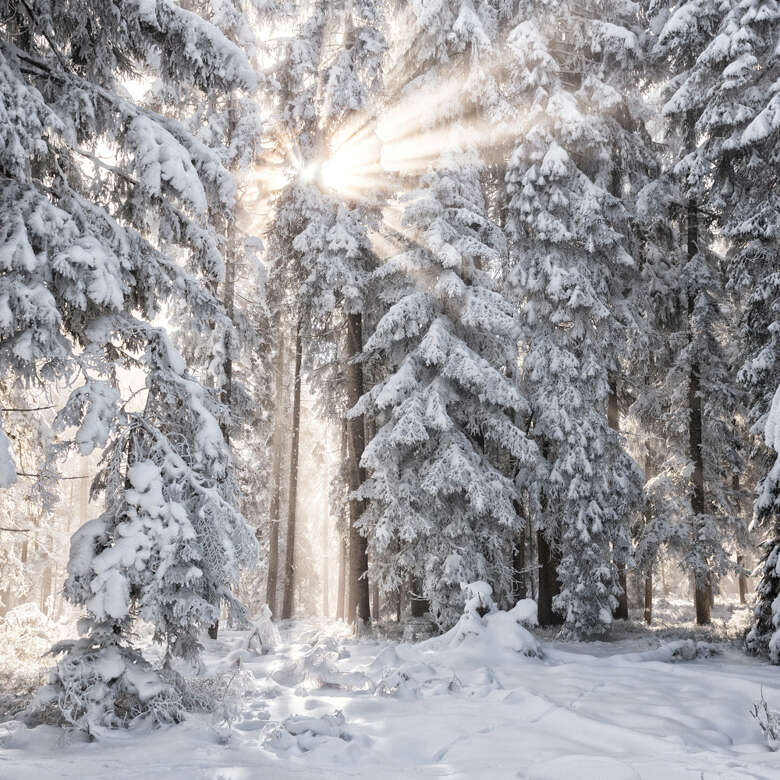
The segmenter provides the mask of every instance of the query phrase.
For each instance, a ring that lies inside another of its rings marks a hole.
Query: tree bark
[[[269,556],[266,591],[266,601],[273,617],[277,617],[277,604],[279,553],[279,525],[282,488],[282,452],[284,448],[284,407],[284,387],[286,348],[282,331],[281,317],[276,317],[277,330],[280,334],[277,354],[275,361],[275,380],[273,452],[272,469],[272,494],[269,512]]]
[[[527,597],[526,570],[525,537],[526,533],[524,528],[516,540],[514,545],[513,554],[513,579],[514,601],[516,602]]]
[[[613,618],[618,619],[628,619],[628,604],[627,583],[625,561],[619,559],[615,561],[620,591],[617,605],[613,611]],[[614,374],[609,375],[609,391],[607,407],[607,416],[608,426],[618,434],[620,431],[617,381]]]
[[[419,597],[422,591],[422,586],[419,579],[412,579],[411,586],[412,595],[410,605],[412,618],[422,618],[430,609],[430,604],[427,599]]]
[[[694,353],[689,372],[688,403],[689,421],[689,456],[694,465],[692,476],[692,484],[693,492],[691,504],[694,516],[693,521],[694,545],[698,528],[698,516],[706,514],[706,500],[704,486],[703,441],[703,424],[700,379],[700,364],[697,357]],[[710,623],[711,584],[708,572],[695,572],[694,599],[697,624],[704,625]],[[689,198],[687,205],[687,255],[689,262],[699,251],[699,237],[698,204],[696,198]],[[689,338],[693,341],[693,334],[691,329],[696,297],[695,291],[689,289],[687,301],[689,324]],[[695,145],[694,126],[694,117],[687,116],[689,149]]]
[[[378,622],[380,617],[380,602],[379,589],[378,585],[375,581],[372,586],[372,619],[376,622]]]
[[[539,569],[538,602],[538,618],[540,626],[557,626],[563,623],[563,616],[553,609],[553,599],[560,593],[560,583],[558,579],[557,572],[561,560],[560,553],[550,546],[543,532],[537,531],[537,545]]]
[[[347,606],[347,620],[352,624],[356,619],[364,623],[370,622],[370,600],[369,595],[367,541],[358,531],[357,523],[364,509],[363,502],[350,497],[349,506],[349,596]],[[363,373],[361,364],[351,362],[351,358],[358,355],[362,350],[362,318],[360,314],[348,314],[347,319],[347,347],[346,374],[347,405],[350,409],[357,403],[363,393]],[[356,492],[365,480],[365,471],[359,464],[366,444],[363,415],[348,419],[349,457],[349,483],[350,493]]]
[[[296,328],[294,381],[293,392],[292,429],[291,444],[288,501],[288,519],[286,543],[284,593],[283,595],[282,618],[287,620],[293,616],[295,539],[296,527],[297,495],[300,423],[301,389],[301,370],[302,354],[301,323],[299,319]]]
[[[652,572],[648,572],[645,577],[644,584],[644,620],[649,626],[652,622],[653,583],[653,579]]]
[[[746,594],[747,596],[747,579],[743,572],[744,572],[744,556],[740,554],[737,557],[737,564],[740,569],[738,577],[740,604],[747,604]]]

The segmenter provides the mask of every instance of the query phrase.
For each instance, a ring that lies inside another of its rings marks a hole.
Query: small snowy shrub
[[[762,690],[761,701],[754,703],[751,713],[752,717],[757,721],[760,728],[766,737],[767,743],[771,750],[776,751],[780,748],[780,711],[770,709],[768,704],[765,699]]]
[[[93,630],[90,635],[74,641],[60,642],[52,648],[52,655],[64,655],[51,671],[48,684],[41,689],[28,710],[28,721],[52,721],[77,728],[95,737],[104,729],[167,725],[181,721],[185,715],[181,694],[173,685],[165,681],[136,650],[109,637],[98,637]]]
[[[261,614],[258,619],[254,621],[247,642],[247,650],[255,650],[261,654],[265,654],[274,650],[281,642],[281,637],[277,627],[273,622],[270,608],[266,605],[263,605]]]
[[[484,648],[485,653],[505,650],[516,652],[529,657],[541,657],[543,653],[537,641],[522,624],[524,616],[524,608],[521,604],[508,611],[499,610],[492,598],[492,587],[487,583],[479,581],[462,586],[465,602],[464,613],[452,629],[441,636],[428,641],[453,648],[461,646],[467,646],[475,649]]]

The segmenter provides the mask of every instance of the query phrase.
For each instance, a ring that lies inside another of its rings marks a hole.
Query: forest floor
[[[219,718],[195,714],[178,726],[142,734],[118,733],[88,743],[51,725],[28,728],[15,719],[0,724],[0,777],[4,780],[40,780],[52,778],[129,778],[233,780],[360,777],[535,778],[591,780],[738,778],[780,778],[780,752],[771,752],[749,709],[763,695],[770,705],[780,710],[780,672],[763,662],[743,656],[737,639],[748,612],[734,605],[718,605],[712,629],[696,630],[682,602],[661,601],[651,630],[632,619],[616,626],[614,642],[564,643],[536,630],[533,637],[508,612],[489,616],[476,632],[459,630],[416,645],[378,637],[354,638],[342,623],[310,620],[282,624],[280,645],[264,656],[247,649],[249,632],[228,631],[207,646],[206,667],[230,681]]]

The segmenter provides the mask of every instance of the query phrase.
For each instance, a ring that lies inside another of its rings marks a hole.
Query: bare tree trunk
[[[367,541],[358,531],[357,523],[364,509],[364,503],[353,498],[349,502],[350,525],[349,530],[349,596],[347,606],[347,619],[350,623],[356,620],[366,623],[370,620],[370,602],[369,595]],[[363,377],[362,364],[352,363],[349,359],[362,352],[362,318],[360,314],[348,314],[347,319],[347,358],[346,362],[347,404],[350,409],[357,403],[363,393]],[[349,484],[350,492],[357,491],[365,479],[365,473],[360,464],[365,444],[364,420],[362,415],[348,420],[349,456]]]
[[[737,557],[737,564],[740,569],[738,577],[740,604],[746,604],[747,600],[746,596],[748,587],[747,578],[744,574],[744,556],[740,553]]]
[[[738,575],[739,595],[741,604],[747,604],[746,598],[748,587],[748,582],[745,574],[744,557],[743,553],[738,553],[737,557]],[[740,492],[740,480],[738,474],[734,474],[732,478],[732,488],[735,494],[735,498],[739,516],[742,517],[742,504]],[[737,543],[739,544],[744,542],[744,538],[738,536]]]
[[[618,603],[613,612],[614,619],[628,619],[628,606],[627,583],[625,561],[621,559],[623,554],[619,554],[618,558],[615,562],[618,578],[618,584],[621,591],[618,597]],[[620,431],[618,398],[617,389],[617,379],[612,373],[609,377],[609,391],[607,409],[607,418],[609,427],[617,433]]]
[[[341,619],[345,619],[345,601],[347,545],[346,540],[342,539],[339,546],[339,560],[338,577],[337,600],[337,618]]]
[[[376,622],[378,622],[380,617],[380,605],[379,598],[380,600],[379,589],[378,585],[375,581],[372,586],[372,619]]]
[[[653,579],[652,570],[645,575],[644,584],[644,620],[649,626],[652,622],[653,583]]]
[[[292,428],[288,498],[288,518],[286,544],[285,569],[282,615],[282,619],[289,619],[293,616],[295,539],[296,525],[298,470],[300,426],[302,346],[301,333],[301,323],[299,319],[296,326],[294,383],[293,390]]]
[[[698,517],[706,513],[706,500],[704,486],[702,400],[700,381],[700,365],[697,357],[694,353],[690,368],[688,395],[689,427],[689,456],[694,465],[692,476],[693,493],[691,503],[694,518],[693,523],[694,545],[698,529]],[[694,599],[697,624],[702,625],[710,623],[711,583],[709,573],[696,572]],[[699,250],[699,228],[698,205],[696,199],[690,198],[687,205],[687,252],[688,260],[692,260]],[[695,145],[695,117],[690,114],[686,117],[688,125],[688,145],[691,150]],[[687,303],[690,331],[695,305],[696,292],[689,289]],[[694,338],[691,331],[689,338]]]
[[[649,626],[652,621],[653,579],[653,563],[651,562],[648,570],[645,574],[644,583],[644,620]],[[646,484],[654,475],[654,462],[652,458],[650,448],[646,446],[646,451],[644,469]],[[652,520],[652,508],[650,502],[646,500],[644,512],[644,520],[646,526],[650,524]],[[662,570],[662,580],[663,578],[663,568]]]
[[[525,527],[515,540],[513,551],[513,594],[515,602],[527,598],[526,569],[526,560],[525,543],[526,531]]]
[[[539,565],[539,578],[537,611],[540,626],[555,626],[563,624],[563,617],[553,609],[553,599],[560,593],[560,583],[558,579],[557,572],[561,560],[560,553],[550,546],[542,531],[537,531],[537,545]]]
[[[271,479],[273,488],[269,512],[269,555],[266,590],[266,601],[274,618],[278,617],[277,612],[278,573],[279,563],[279,524],[282,489],[282,454],[284,447],[284,384],[286,361],[286,347],[282,330],[281,317],[276,317],[276,331],[280,333],[275,362],[275,381],[273,451],[272,470]]]

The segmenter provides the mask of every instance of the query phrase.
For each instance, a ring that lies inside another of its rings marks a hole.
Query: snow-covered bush
[[[281,637],[278,628],[272,620],[271,611],[267,604],[263,604],[260,616],[252,622],[252,627],[247,642],[247,649],[251,650],[255,650],[262,654],[264,654],[274,651],[281,642]]]
[[[51,652],[62,657],[50,673],[49,684],[40,689],[26,714],[29,722],[54,722],[75,727],[94,737],[106,729],[164,725],[179,722],[184,716],[182,697],[174,685],[165,681],[137,651],[121,641],[118,636],[102,637],[93,630],[84,638],[57,643]]]
[[[527,612],[522,604],[508,611],[499,610],[493,600],[491,585],[482,581],[478,581],[462,586],[465,596],[464,613],[452,629],[441,636],[430,640],[423,644],[431,647],[452,648],[462,648],[484,652],[486,658],[494,652],[509,651],[516,652],[528,657],[541,657],[543,653],[537,641],[522,624]]]

